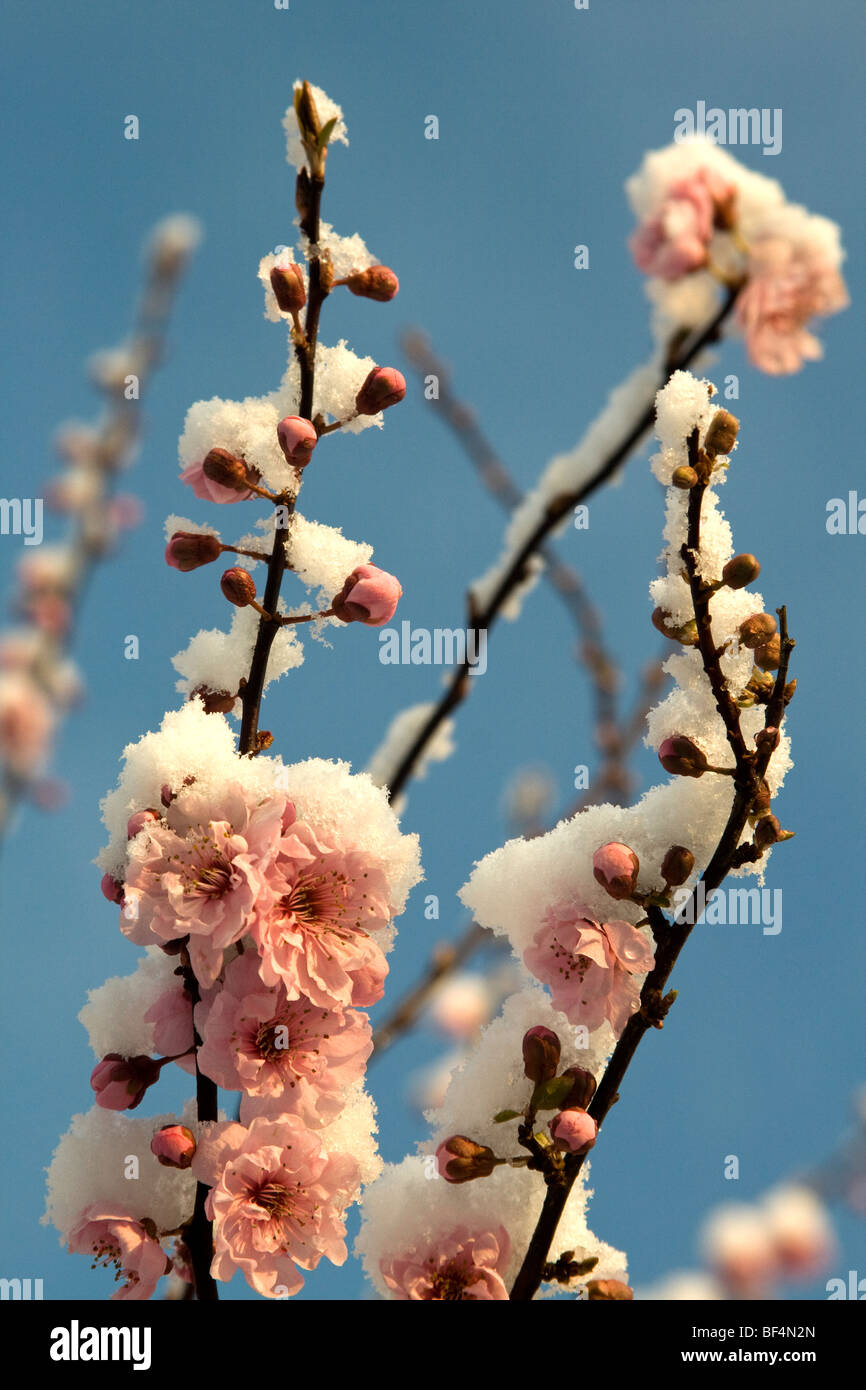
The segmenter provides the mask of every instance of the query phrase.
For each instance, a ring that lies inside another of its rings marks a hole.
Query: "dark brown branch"
[[[423,978],[404,995],[373,1035],[373,1050],[369,1065],[379,1058],[398,1038],[412,1027],[442,979],[459,967],[486,941],[490,939],[490,932],[471,921],[456,942],[442,944],[437,948]]]

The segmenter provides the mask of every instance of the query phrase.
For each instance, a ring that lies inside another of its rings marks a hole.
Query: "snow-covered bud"
[[[160,812],[152,808],[148,808],[132,814],[127,823],[127,840],[133,839],[146,825],[160,821],[162,817]]]
[[[97,1105],[105,1109],[118,1110],[133,1109],[138,1106],[148,1088],[159,1078],[160,1063],[147,1055],[138,1055],[127,1059],[116,1053],[109,1053],[95,1067],[90,1077],[91,1086],[95,1093]]]
[[[577,1065],[573,1065],[563,1071],[562,1078],[568,1078],[572,1083],[569,1091],[562,1101],[562,1109],[578,1109],[585,1110],[591,1102],[597,1088],[597,1081],[591,1072]]]
[[[740,640],[744,646],[750,649],[756,649],[765,645],[777,630],[776,618],[767,613],[753,614],[741,623],[738,631]]]
[[[167,564],[183,572],[188,572],[216,560],[222,552],[222,545],[217,537],[208,533],[194,533],[179,531],[172,535],[166,547],[165,558]]]
[[[311,422],[298,416],[286,416],[277,426],[278,440],[286,461],[295,468],[303,468],[308,464],[318,441],[318,437],[315,428]]]
[[[595,1143],[597,1134],[597,1123],[583,1108],[570,1108],[559,1112],[549,1123],[549,1129],[555,1148],[561,1152],[579,1154],[587,1152]]]
[[[552,1079],[556,1074],[560,1059],[561,1051],[560,1040],[555,1032],[541,1024],[529,1029],[524,1036],[522,1046],[525,1076],[536,1084]]]
[[[666,884],[671,887],[678,887],[685,883],[693,869],[695,861],[694,856],[686,847],[675,845],[669,848],[662,861],[661,870],[662,876]]]
[[[256,586],[249,572],[241,567],[235,566],[226,570],[221,577],[220,584],[224,596],[234,605],[240,607],[248,606],[256,597]]]
[[[743,588],[754,581],[760,573],[761,567],[755,556],[749,553],[744,553],[733,556],[722,569],[722,582],[728,587],[735,590]]]
[[[437,1168],[441,1176],[451,1183],[458,1184],[490,1175],[496,1165],[495,1155],[490,1148],[479,1144],[465,1136],[457,1135],[451,1137],[439,1145],[436,1151]]]
[[[688,490],[694,487],[698,481],[698,475],[695,469],[688,465],[683,465],[676,468],[672,475],[671,482],[674,487],[683,490]]]
[[[392,618],[403,590],[396,577],[369,563],[357,567],[347,578],[341,590],[332,601],[333,614],[345,623],[359,621],[372,626],[382,626]]]
[[[781,659],[781,640],[778,632],[772,635],[769,640],[754,651],[754,660],[757,666],[763,670],[769,671],[778,669]]]
[[[640,865],[638,857],[630,847],[620,842],[608,842],[595,851],[592,862],[594,878],[613,899],[620,900],[629,900],[635,892]]]
[[[103,895],[108,901],[122,906],[124,900],[123,891],[123,884],[110,874],[107,873],[102,876],[100,888]]]
[[[205,713],[228,713],[232,711],[238,696],[226,690],[213,691],[203,685],[199,685],[190,694],[190,700],[201,699]]]
[[[345,284],[353,294],[381,302],[387,302],[395,297],[399,289],[399,280],[395,273],[388,267],[381,265],[375,265],[365,269],[353,272],[345,278]]]
[[[303,308],[306,302],[306,293],[302,268],[297,264],[293,263],[287,266],[274,266],[270,272],[270,281],[280,312],[295,314]]]
[[[692,618],[684,624],[678,625],[673,622],[669,613],[658,607],[652,613],[652,625],[661,633],[670,640],[679,642],[684,645],[696,645],[698,638],[696,621]]]
[[[151,1141],[151,1150],[161,1165],[182,1169],[190,1168],[197,1147],[195,1138],[191,1130],[183,1125],[171,1125],[156,1132]]]
[[[357,412],[362,415],[374,415],[402,400],[406,392],[405,378],[397,369],[376,367],[368,375],[357,394],[355,403]]]
[[[706,770],[708,765],[706,757],[701,749],[689,738],[681,735],[674,735],[664,739],[658,751],[659,760],[666,771],[675,775],[701,777]]]
[[[719,454],[728,455],[731,451],[736,441],[739,428],[739,420],[726,410],[719,410],[714,416],[709,426],[704,442],[704,451],[712,458]]]
[[[222,448],[216,447],[209,451],[202,463],[202,471],[207,479],[223,487],[237,491],[247,491],[250,479],[245,461]]]
[[[588,1280],[587,1287],[587,1301],[631,1301],[634,1297],[633,1289],[622,1281],[611,1279]]]

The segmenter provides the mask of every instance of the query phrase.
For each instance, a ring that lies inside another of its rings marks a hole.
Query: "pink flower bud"
[[[561,1054],[561,1043],[555,1032],[542,1025],[538,1025],[529,1029],[524,1036],[522,1046],[525,1076],[537,1084],[551,1079],[556,1076]]]
[[[777,628],[776,620],[772,615],[765,613],[753,615],[740,624],[739,631],[740,640],[748,649],[754,649],[764,646],[776,632]]]
[[[90,1080],[98,1105],[103,1108],[114,1110],[132,1109],[137,1107],[149,1086],[159,1078],[160,1063],[144,1054],[125,1059],[118,1053],[109,1053],[93,1070]]]
[[[571,1108],[559,1112],[549,1124],[549,1128],[556,1150],[578,1154],[585,1153],[595,1144],[597,1133],[597,1123],[586,1110],[579,1108]]]
[[[256,598],[256,586],[249,572],[241,567],[235,566],[226,570],[221,577],[220,584],[224,596],[233,604],[240,607],[248,606],[251,601]]]
[[[361,415],[374,415],[404,399],[406,389],[405,378],[397,369],[376,367],[368,375],[356,396],[356,410]]]
[[[127,825],[127,836],[130,841],[148,824],[162,820],[161,813],[155,809],[147,808],[133,814],[129,819]]]
[[[381,265],[377,265],[353,272],[345,278],[346,285],[353,294],[381,302],[389,301],[395,297],[399,289],[399,280],[395,273],[388,267]]]
[[[210,450],[202,464],[202,472],[207,479],[221,487],[237,491],[248,491],[250,478],[245,461],[232,455],[229,451],[217,447]]]
[[[634,1297],[633,1289],[622,1281],[610,1279],[590,1280],[587,1284],[587,1301],[631,1301]]]
[[[182,1169],[190,1168],[196,1150],[196,1140],[190,1129],[183,1125],[172,1125],[159,1130],[151,1140],[151,1150],[161,1165]]]
[[[593,859],[593,873],[596,880],[613,899],[620,900],[629,900],[635,892],[640,864],[638,857],[627,845],[619,842],[608,842],[594,852]]]
[[[668,886],[677,887],[685,883],[693,869],[695,861],[694,856],[686,847],[674,845],[666,853],[662,862],[661,869],[662,877]]]
[[[222,551],[222,545],[216,536],[206,533],[175,532],[171,537],[166,547],[165,558],[167,564],[183,572],[188,572],[216,560]]]
[[[298,416],[289,416],[281,420],[277,428],[278,441],[287,462],[298,469],[305,467],[309,462],[318,440],[316,429],[310,421]]]
[[[667,772],[677,775],[696,777],[702,776],[708,765],[704,753],[691,739],[680,735],[674,735],[663,740],[658,752],[658,758]]]
[[[588,1107],[595,1093],[597,1086],[596,1080],[592,1073],[576,1064],[565,1070],[561,1075],[572,1080],[572,1086],[562,1102],[562,1109],[576,1109],[584,1110]]]
[[[382,626],[392,618],[403,590],[396,577],[369,563],[356,567],[345,581],[342,589],[332,602],[333,613],[344,623],[359,621],[372,626]]]
[[[100,888],[103,895],[108,901],[122,906],[123,900],[123,884],[110,874],[107,873],[102,876]]]
[[[480,1145],[465,1136],[458,1135],[451,1137],[439,1145],[436,1151],[437,1167],[440,1175],[450,1182],[457,1184],[488,1176],[496,1166],[494,1152],[486,1146]]]
[[[293,263],[287,266],[274,266],[270,272],[270,282],[280,311],[284,313],[297,313],[306,304],[306,293],[302,268],[297,264]]]

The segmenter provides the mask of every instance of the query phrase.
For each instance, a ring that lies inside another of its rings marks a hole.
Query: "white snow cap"
[[[342,108],[336,103],[319,87],[309,84],[321,125],[325,125],[331,118],[336,118],[336,124],[330,136],[329,146],[340,142],[348,147],[347,129],[343,117]],[[287,162],[299,171],[306,163],[306,156],[302,145],[293,102],[287,109],[282,123],[286,134]],[[302,85],[304,79],[296,79],[293,85],[293,91],[297,91]]]

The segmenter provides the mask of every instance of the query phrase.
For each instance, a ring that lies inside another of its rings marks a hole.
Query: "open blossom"
[[[774,375],[794,373],[808,360],[818,360],[823,354],[821,344],[806,328],[812,318],[837,313],[848,305],[848,298],[843,278],[822,252],[806,243],[796,244],[784,237],[765,237],[751,247],[748,282],[737,300],[737,319],[743,329],[749,358],[760,369]]]
[[[298,1113],[313,1127],[338,1114],[347,1087],[362,1077],[373,1046],[368,1018],[351,1009],[344,1012],[322,1007],[303,997],[290,1001],[282,984],[268,988],[259,977],[257,956],[248,951],[226,966],[224,984],[209,1006],[204,1003],[195,1017],[204,1042],[198,1054],[201,1070],[224,1088],[243,1091],[242,1117],[245,1121],[256,1114]]]
[[[580,906],[561,905],[547,909],[543,925],[524,954],[525,963],[539,980],[550,987],[555,1007],[565,1013],[572,1023],[586,1025],[592,1032],[608,1019],[616,1037],[620,1036],[629,1018],[639,1008],[639,990],[633,975],[649,972],[654,962],[653,953],[640,931],[626,921],[597,922]]]
[[[174,1058],[182,1069],[194,1073],[195,1063],[193,1058],[184,1054],[190,1053],[194,1046],[193,1009],[192,1000],[182,983],[178,982],[176,986],[163,992],[144,1014],[144,1021],[153,1027],[153,1049],[161,1056]]]
[[[392,915],[384,872],[361,851],[329,846],[305,823],[297,822],[289,826],[267,875],[273,905],[267,912],[257,913],[252,931],[260,952],[260,976],[267,985],[283,984],[290,999],[305,996],[321,1007],[367,1006],[381,999],[388,967],[380,946],[368,933],[387,926]]]
[[[501,1226],[495,1231],[473,1233],[462,1225],[423,1249],[380,1260],[380,1268],[385,1282],[397,1300],[438,1301],[508,1300],[508,1292],[502,1277],[510,1252],[510,1242],[506,1230]]]
[[[347,1259],[343,1213],[358,1189],[359,1173],[355,1159],[347,1153],[329,1154],[298,1116],[286,1115],[277,1124],[263,1117],[255,1118],[248,1129],[239,1124],[213,1124],[200,1140],[191,1169],[199,1180],[211,1185],[205,1210],[214,1223],[214,1257],[210,1271],[216,1279],[227,1280],[240,1268],[251,1288],[266,1296],[294,1295],[305,1283],[299,1269],[314,1270],[323,1256],[339,1266]]]
[[[641,224],[631,238],[630,247],[637,267],[646,273],[670,281],[705,265],[708,257],[708,248],[718,217],[730,208],[735,194],[735,187],[709,168],[699,168],[688,176],[673,184],[658,211]]]
[[[86,1208],[68,1236],[69,1252],[91,1255],[94,1265],[115,1266],[115,1279],[125,1281],[112,1295],[112,1300],[144,1300],[152,1295],[159,1279],[167,1270],[167,1257],[156,1239],[145,1229],[144,1224],[135,1219],[121,1208],[105,1208],[97,1202]]]
[[[277,846],[286,798],[272,797],[257,806],[237,784],[226,788],[217,804],[193,788],[166,808],[165,821],[149,823],[130,842],[121,930],[137,944],[174,940],[189,934],[190,960],[201,983],[212,984],[221,970],[223,950],[241,938],[249,928],[250,917],[267,896],[265,872]]]
[[[202,500],[223,504],[233,503],[248,499],[253,495],[251,489],[239,490],[225,486],[207,477],[204,472],[202,459],[189,465],[181,473],[181,481],[192,487],[195,496]]]

